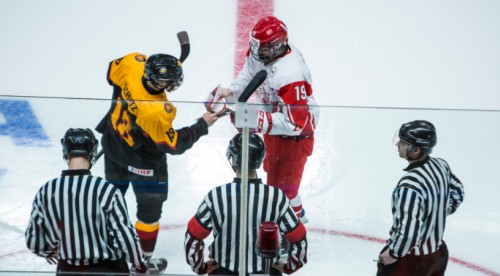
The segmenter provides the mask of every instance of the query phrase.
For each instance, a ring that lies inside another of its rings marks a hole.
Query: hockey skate
[[[146,265],[150,274],[160,274],[166,270],[168,263],[166,259],[164,258],[148,258],[146,261]]]
[[[149,274],[154,275],[161,274],[166,270],[168,263],[166,259],[164,258],[146,258],[146,266],[148,269]],[[133,265],[130,270],[131,274],[134,275],[138,274],[138,273]]]

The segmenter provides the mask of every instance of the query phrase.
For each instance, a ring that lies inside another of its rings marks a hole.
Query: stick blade
[[[182,32],[178,32],[177,35],[179,41],[181,45],[183,44],[187,44],[191,43],[189,41],[189,37],[186,31],[180,31]]]
[[[185,61],[188,56],[190,52],[190,44],[189,37],[186,31],[180,31],[182,32],[178,32],[177,35],[179,42],[181,46],[181,55],[179,59],[181,62],[181,63]]]

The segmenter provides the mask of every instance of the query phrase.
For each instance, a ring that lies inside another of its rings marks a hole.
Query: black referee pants
[[[443,240],[441,247],[435,252],[431,254],[419,256],[407,255],[403,257],[394,263],[389,265],[383,265],[382,263],[378,263],[378,267],[377,276],[408,276],[412,275],[417,276],[440,276],[444,275],[447,265],[449,256],[447,247]],[[382,252],[386,249],[385,247]]]

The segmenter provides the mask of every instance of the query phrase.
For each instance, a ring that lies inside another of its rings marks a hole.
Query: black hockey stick
[[[188,56],[190,52],[190,43],[188,35],[186,31],[180,31],[182,32],[178,32],[177,35],[181,48],[181,54],[179,59],[181,62],[182,63],[185,61]]]
[[[249,98],[255,91],[265,80],[267,76],[267,72],[265,70],[261,70],[254,76],[245,88],[238,100],[238,102],[243,103],[247,102]],[[219,111],[219,113],[216,117],[222,117],[232,112],[234,112],[229,109],[224,110],[226,111]]]
[[[261,70],[256,74],[245,88],[238,100],[238,102],[242,103],[247,101],[249,98],[262,83],[263,83],[267,76],[267,72],[265,70]]]
[[[95,156],[91,162],[92,165],[94,165],[104,153],[104,151],[102,148]]]

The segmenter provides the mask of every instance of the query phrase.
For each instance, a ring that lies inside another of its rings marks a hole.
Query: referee
[[[193,218],[189,221],[185,238],[185,250],[187,262],[195,273],[199,274],[222,275],[238,275],[239,261],[239,223],[240,217],[239,212],[241,199],[240,192],[241,175],[242,143],[242,135],[238,134],[230,141],[227,151],[227,157],[236,175],[233,182],[212,189],[205,197]],[[274,263],[273,267],[270,271],[271,275],[291,274],[301,268],[307,261],[307,248],[306,231],[303,225],[296,216],[285,194],[277,188],[263,184],[257,176],[256,169],[260,167],[265,154],[265,148],[262,139],[256,134],[250,134],[249,140],[248,177],[248,209],[247,264],[246,272],[251,273],[261,273],[265,271],[264,260],[257,255],[256,244],[258,228],[261,222],[272,221],[278,224],[280,231],[290,243],[287,261]],[[214,240],[209,247],[209,261],[204,261],[204,240],[209,234],[213,230]],[[276,257],[273,262],[277,261]]]
[[[96,154],[98,142],[90,129],[74,129],[70,128],[61,141],[63,149],[63,156],[68,164],[68,170],[64,170],[61,177],[49,181],[41,187],[35,197],[30,219],[25,234],[26,242],[29,249],[37,255],[46,258],[50,264],[57,264],[57,274],[72,272],[108,273],[119,272],[129,273],[129,269],[126,260],[130,261],[137,272],[147,272],[138,238],[134,229],[128,217],[125,201],[120,191],[107,181],[99,177],[95,177],[90,175],[91,160]]]
[[[448,261],[448,251],[443,239],[447,216],[455,212],[463,200],[464,194],[463,185],[452,172],[447,162],[442,159],[429,156],[437,141],[436,131],[432,123],[422,120],[417,120],[402,125],[399,131],[399,139],[396,143],[400,157],[406,159],[409,163],[406,172],[397,185],[393,192],[392,201],[393,225],[390,231],[390,236],[379,257],[378,270],[377,275],[444,275]]]

